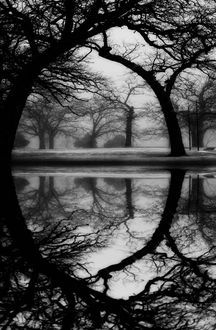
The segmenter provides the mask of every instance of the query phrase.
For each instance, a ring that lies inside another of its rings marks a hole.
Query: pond
[[[0,323],[2,329],[170,329],[215,329],[216,325],[216,188],[216,169],[198,169],[187,171],[179,169],[163,170],[140,167],[66,168],[58,167],[17,167],[12,170],[18,203],[12,186],[7,198],[12,202],[9,212],[12,221],[4,215],[1,227],[1,247],[2,255],[0,275]]]

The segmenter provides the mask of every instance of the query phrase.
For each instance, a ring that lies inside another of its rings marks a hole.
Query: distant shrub
[[[122,135],[116,135],[115,137],[107,141],[104,145],[105,148],[111,148],[120,147],[124,147],[125,145],[125,137]]]
[[[15,141],[14,144],[14,148],[23,148],[28,145],[30,141],[26,139],[24,135],[22,133],[18,132],[16,135]]]
[[[75,143],[74,141],[74,146],[78,148],[93,148],[97,147],[97,143],[96,142],[89,133],[87,133],[81,138],[76,139]]]

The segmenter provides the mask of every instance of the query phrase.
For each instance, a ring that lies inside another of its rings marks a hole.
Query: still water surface
[[[161,171],[146,169],[99,170],[87,169],[65,170],[61,168],[51,169],[28,169],[16,168],[13,173],[18,200],[28,229],[32,236],[40,258],[38,269],[20,265],[12,278],[10,292],[22,296],[24,302],[17,305],[8,324],[4,329],[196,329],[215,329],[216,323],[216,171],[186,171],[181,170]]]

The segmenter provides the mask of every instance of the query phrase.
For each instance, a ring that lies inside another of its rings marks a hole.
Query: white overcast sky
[[[129,70],[122,65],[102,58],[100,57],[96,54],[92,57],[92,61],[94,56],[95,62],[94,60],[93,67],[94,69],[102,72],[107,76],[112,78],[113,80],[118,81],[118,79],[127,74],[127,73],[131,71]],[[142,40],[138,33],[135,33],[131,31],[124,27],[122,28],[113,28],[109,30],[108,35],[108,39],[111,46],[114,46],[116,43],[119,47],[119,45],[136,43],[137,42],[141,43],[143,41]]]
[[[93,52],[90,58],[91,62],[91,67],[95,72],[99,72],[109,79],[111,79],[116,86],[119,87],[123,85],[130,79],[130,74],[133,74],[134,83],[136,83],[136,75],[132,71],[128,69],[124,66],[118,63],[101,58],[96,52]],[[115,47],[115,44],[123,47],[124,44],[129,45],[138,43],[141,44],[143,43],[143,39],[139,34],[129,30],[124,27],[122,28],[112,28],[108,33],[108,39],[111,46]],[[154,93],[148,89],[147,89],[143,96],[135,96],[130,99],[130,103],[131,101],[135,107],[142,107],[144,103],[148,102],[148,101],[152,100],[152,96]],[[143,83],[143,79],[137,76],[137,84]]]

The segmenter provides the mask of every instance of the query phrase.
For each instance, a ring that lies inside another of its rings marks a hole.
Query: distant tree
[[[193,79],[189,79],[189,77],[182,77],[181,79],[175,87],[173,94],[173,100],[175,107],[179,120],[181,126],[188,134],[189,146],[199,148],[204,146],[204,137],[207,130],[214,130],[216,126],[216,99],[215,95],[216,89],[216,82],[214,74],[210,73],[209,75],[198,76],[195,81],[195,76]]]
[[[173,89],[171,97],[173,106],[175,110],[182,131],[188,139],[189,148],[199,148],[204,146],[204,139],[206,131],[216,129],[216,81],[214,76],[215,75],[209,72],[209,74],[196,74],[191,75],[189,74],[181,76]],[[153,101],[147,102],[143,109],[144,117],[148,118],[153,123],[149,127],[142,131],[148,138],[159,136],[157,137],[164,137],[168,138],[168,134],[165,122],[156,99]]]
[[[26,133],[30,136],[37,136],[39,139],[39,149],[52,149],[56,146],[54,145],[56,136],[60,134],[67,136],[72,135],[76,130],[75,125],[76,117],[72,113],[72,102],[70,106],[62,106],[54,101],[50,101],[44,98],[40,97],[39,98],[28,101],[20,122],[19,129],[24,133]]]
[[[138,132],[138,128],[135,122],[136,119],[143,117],[143,113],[142,112],[143,108],[136,105],[135,106],[132,97],[139,95],[143,95],[143,91],[145,87],[145,84],[134,83],[134,80],[137,80],[136,77],[128,77],[126,84],[119,89],[115,89],[109,90],[108,95],[103,96],[111,101],[115,107],[115,109],[119,114],[120,119],[124,125],[125,140],[124,145],[126,147],[132,147],[133,138],[141,136]]]
[[[197,92],[194,96],[197,94],[196,100],[191,107],[189,115],[190,115],[191,127],[192,142],[193,146],[200,147],[204,147],[204,136],[207,130],[215,130],[216,126],[216,82],[215,77],[208,77],[204,82]]]
[[[112,136],[116,133],[122,131],[122,114],[116,109],[116,105],[110,100],[100,96],[96,96],[87,102],[83,102],[82,108],[80,108],[79,113],[83,115],[80,118],[82,123],[78,124],[79,128],[79,136],[84,132],[84,137],[78,137],[76,143],[75,141],[75,146],[79,147],[84,146],[82,147],[97,148],[98,139],[103,137],[108,137]]]
[[[146,141],[163,138],[165,138],[169,140],[169,137],[165,121],[162,112],[161,114],[160,106],[158,103],[156,98],[154,98],[150,101],[148,101],[143,104],[142,108],[141,117],[145,120],[147,124],[145,127],[141,129],[139,135],[141,135],[143,140]]]
[[[14,148],[23,148],[29,144],[29,140],[26,139],[24,135],[20,132],[17,132],[14,144]]]

